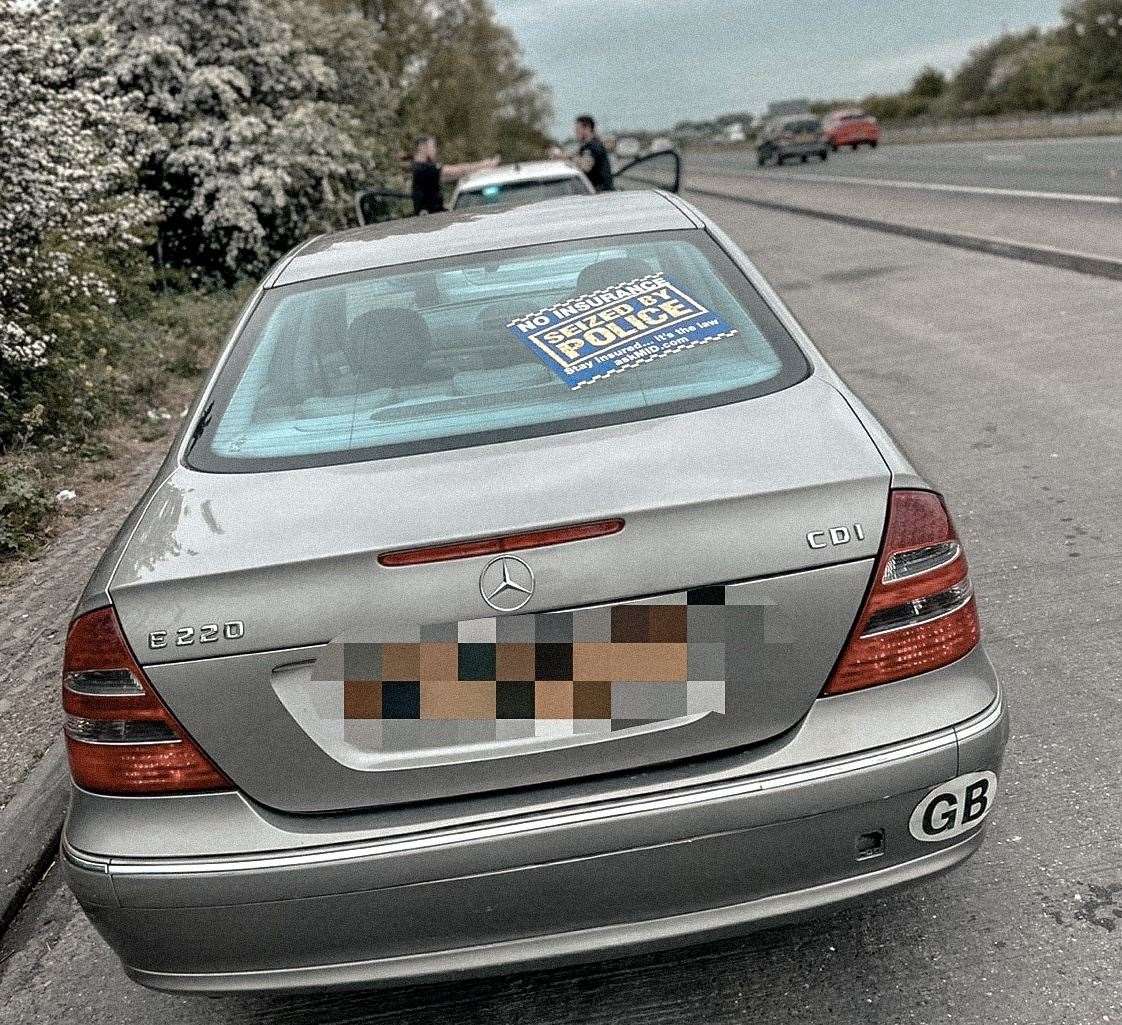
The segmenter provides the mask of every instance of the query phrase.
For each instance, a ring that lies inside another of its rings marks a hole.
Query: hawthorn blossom
[[[371,147],[360,144],[361,130],[352,108],[332,101],[336,91],[336,74],[305,46],[263,0],[210,0],[187,4],[174,0],[66,0],[65,8],[81,42],[81,76],[110,95],[118,95],[149,127],[141,142],[149,152],[140,179],[161,201],[165,212],[160,228],[162,252],[169,261],[221,273],[230,278],[257,273],[307,234],[335,224],[338,197],[347,198],[368,172]]]
[[[62,315],[112,305],[117,295],[110,264],[143,244],[144,228],[158,212],[154,198],[136,192],[136,174],[143,156],[128,129],[129,114],[122,102],[74,78],[78,51],[61,20],[55,3],[29,4],[0,0],[0,151],[4,156],[0,163],[0,401],[8,402],[28,371],[46,368],[60,345],[68,344],[48,326]]]

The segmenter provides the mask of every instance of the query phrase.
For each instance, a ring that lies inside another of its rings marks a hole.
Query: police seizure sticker
[[[962,775],[936,787],[921,800],[910,817],[909,828],[913,837],[923,842],[937,842],[953,839],[979,826],[993,807],[997,791],[997,777],[993,772],[985,771]]]
[[[559,303],[510,322],[507,327],[570,388],[575,389],[667,355],[736,334],[736,329],[683,291],[668,277],[656,273],[605,288]]]

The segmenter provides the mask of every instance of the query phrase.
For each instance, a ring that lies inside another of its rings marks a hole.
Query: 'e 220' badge
[[[203,644],[216,643],[221,639],[229,641],[238,640],[244,637],[245,630],[243,621],[229,621],[221,624],[214,623],[201,625],[197,628],[188,626],[180,627],[173,630],[158,630],[150,632],[148,636],[148,647],[154,650],[165,648],[172,644],[177,647],[191,646],[197,643]]]

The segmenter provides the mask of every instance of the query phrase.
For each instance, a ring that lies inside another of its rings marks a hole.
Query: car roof
[[[513,182],[574,177],[580,176],[581,172],[571,164],[563,160],[543,160],[503,165],[493,169],[475,173],[462,180],[460,184],[460,190],[485,188],[490,185],[503,185]]]
[[[340,274],[477,253],[503,251],[526,246],[639,233],[700,228],[700,224],[667,195],[650,189],[558,198],[511,207],[474,207],[464,211],[406,218],[313,238],[283,260],[264,281],[265,287],[282,286]]]

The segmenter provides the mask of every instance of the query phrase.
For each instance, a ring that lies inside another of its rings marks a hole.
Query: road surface
[[[721,201],[703,203],[754,256],[837,367],[948,494],[970,555],[990,650],[1011,699],[1014,731],[1003,775],[1003,796],[981,853],[953,874],[802,926],[674,952],[451,986],[281,1000],[184,998],[150,993],[129,983],[52,873],[0,948],[0,1017],[12,1025],[87,1022],[171,1025],[297,1023],[632,1025],[757,1022],[1007,1025],[1088,1025],[1122,1021],[1122,760],[1118,758],[1122,700],[1122,557],[1117,540],[1118,509],[1122,507],[1122,353],[1119,346],[1120,283]]]
[[[829,178],[834,177],[873,179],[954,186],[1122,197],[1122,135],[1067,139],[884,145],[875,149],[841,150],[823,164],[812,158],[808,164],[786,163],[782,168],[769,167],[766,173],[797,177]],[[691,162],[725,174],[757,169],[754,150],[730,150],[724,153],[690,154]]]
[[[823,164],[815,159],[758,170],[752,151],[686,154],[685,186],[733,193],[762,201],[920,228],[979,236],[1122,261],[1122,176],[1122,138],[1107,138],[1004,143],[951,143],[881,147],[876,150],[841,151]]]

